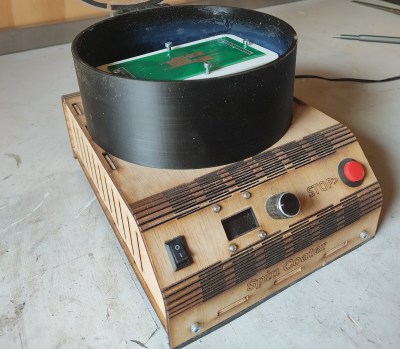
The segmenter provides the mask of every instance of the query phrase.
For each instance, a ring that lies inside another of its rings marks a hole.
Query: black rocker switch
[[[179,236],[175,238],[166,242],[165,243],[168,255],[169,255],[174,271],[177,271],[191,264],[192,262],[188,254],[185,245],[184,238],[183,236]]]

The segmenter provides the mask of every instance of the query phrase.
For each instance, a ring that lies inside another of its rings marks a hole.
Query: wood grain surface
[[[120,161],[100,148],[91,138],[86,127],[85,115],[79,93],[63,97],[63,105],[72,148],[82,167],[125,252],[168,334],[171,349],[190,341],[198,335],[190,330],[192,324],[199,323],[205,332],[237,315],[363,243],[375,235],[382,203],[382,193],[376,178],[355,137],[346,127],[318,111],[298,101],[294,105],[293,123],[289,131],[278,144],[256,156],[222,168],[187,171],[171,171],[152,169]],[[265,205],[268,197],[283,191],[294,193],[301,201],[301,211],[298,216],[282,220],[273,218],[266,214]],[[258,223],[256,228],[232,240],[228,238],[220,222],[251,206]],[[357,159],[366,169],[365,181],[359,187],[348,187],[338,177],[338,163],[347,158]],[[191,265],[177,271],[172,267],[164,242],[184,235],[188,252],[192,260]],[[172,214],[183,200],[189,211],[182,216]],[[142,223],[140,212],[145,212],[148,220],[156,222],[149,225]],[[217,213],[210,209],[215,202],[221,207]],[[238,249],[232,253],[229,247],[233,241]],[[242,196],[243,190],[248,190],[249,197]],[[168,192],[160,193],[161,188],[169,188]],[[221,189],[224,195],[213,195]],[[139,191],[144,199],[137,200]],[[204,170],[208,173],[204,182]],[[266,233],[260,238],[259,231]]]
[[[87,4],[79,0],[37,0],[33,1],[27,0],[2,0],[0,3],[0,29],[16,28],[54,23],[87,18],[105,16],[105,11]]]

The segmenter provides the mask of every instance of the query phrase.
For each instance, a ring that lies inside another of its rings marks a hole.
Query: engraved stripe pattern
[[[257,242],[224,262],[219,262],[180,282],[167,288],[162,291],[168,316],[172,317],[196,305],[209,299],[250,278],[259,272],[270,267],[336,232],[358,220],[363,216],[382,206],[382,195],[378,182],[364,188],[345,198],[338,205],[331,205],[313,215],[291,225],[287,231],[280,231],[276,232],[262,242]]]
[[[196,179],[193,182],[181,185],[144,199],[130,205],[134,216],[141,230],[145,231],[159,225],[176,218],[180,218],[197,211],[218,201],[229,197],[235,192],[248,189],[282,175],[289,171],[303,166],[334,153],[338,149],[356,141],[351,131],[341,124],[336,124],[328,128],[305,137],[298,141],[293,141],[281,146],[259,154],[251,158],[225,167]]]

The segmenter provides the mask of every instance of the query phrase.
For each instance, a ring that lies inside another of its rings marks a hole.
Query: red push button
[[[365,176],[365,171],[363,165],[357,161],[353,160],[348,162],[344,165],[344,174],[349,181],[353,182],[357,182],[363,180]]]
[[[338,167],[338,172],[341,179],[345,184],[352,187],[356,187],[362,184],[365,177],[365,170],[363,165],[359,162],[353,159],[348,158],[341,161]]]

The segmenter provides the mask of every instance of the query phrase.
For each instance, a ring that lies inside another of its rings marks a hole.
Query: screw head
[[[251,193],[247,191],[243,191],[245,192],[242,192],[242,197],[245,199],[249,199],[251,197]]]
[[[232,252],[236,252],[238,249],[238,245],[234,243],[233,243],[229,245],[229,250]]]
[[[361,239],[366,240],[364,239],[368,238],[368,232],[366,231],[362,231],[359,236],[360,236]]]
[[[260,233],[259,231],[258,235],[260,239],[264,239],[267,235],[267,234],[264,230],[260,230]]]
[[[208,74],[210,74],[211,69],[212,65],[212,63],[207,61],[203,63],[205,69],[205,73]]]
[[[197,321],[195,324],[194,322],[191,326],[191,332],[194,334],[199,333],[201,331],[201,327],[199,323]]]
[[[221,206],[217,204],[214,204],[212,207],[212,211],[215,213],[217,213],[221,211]]]

